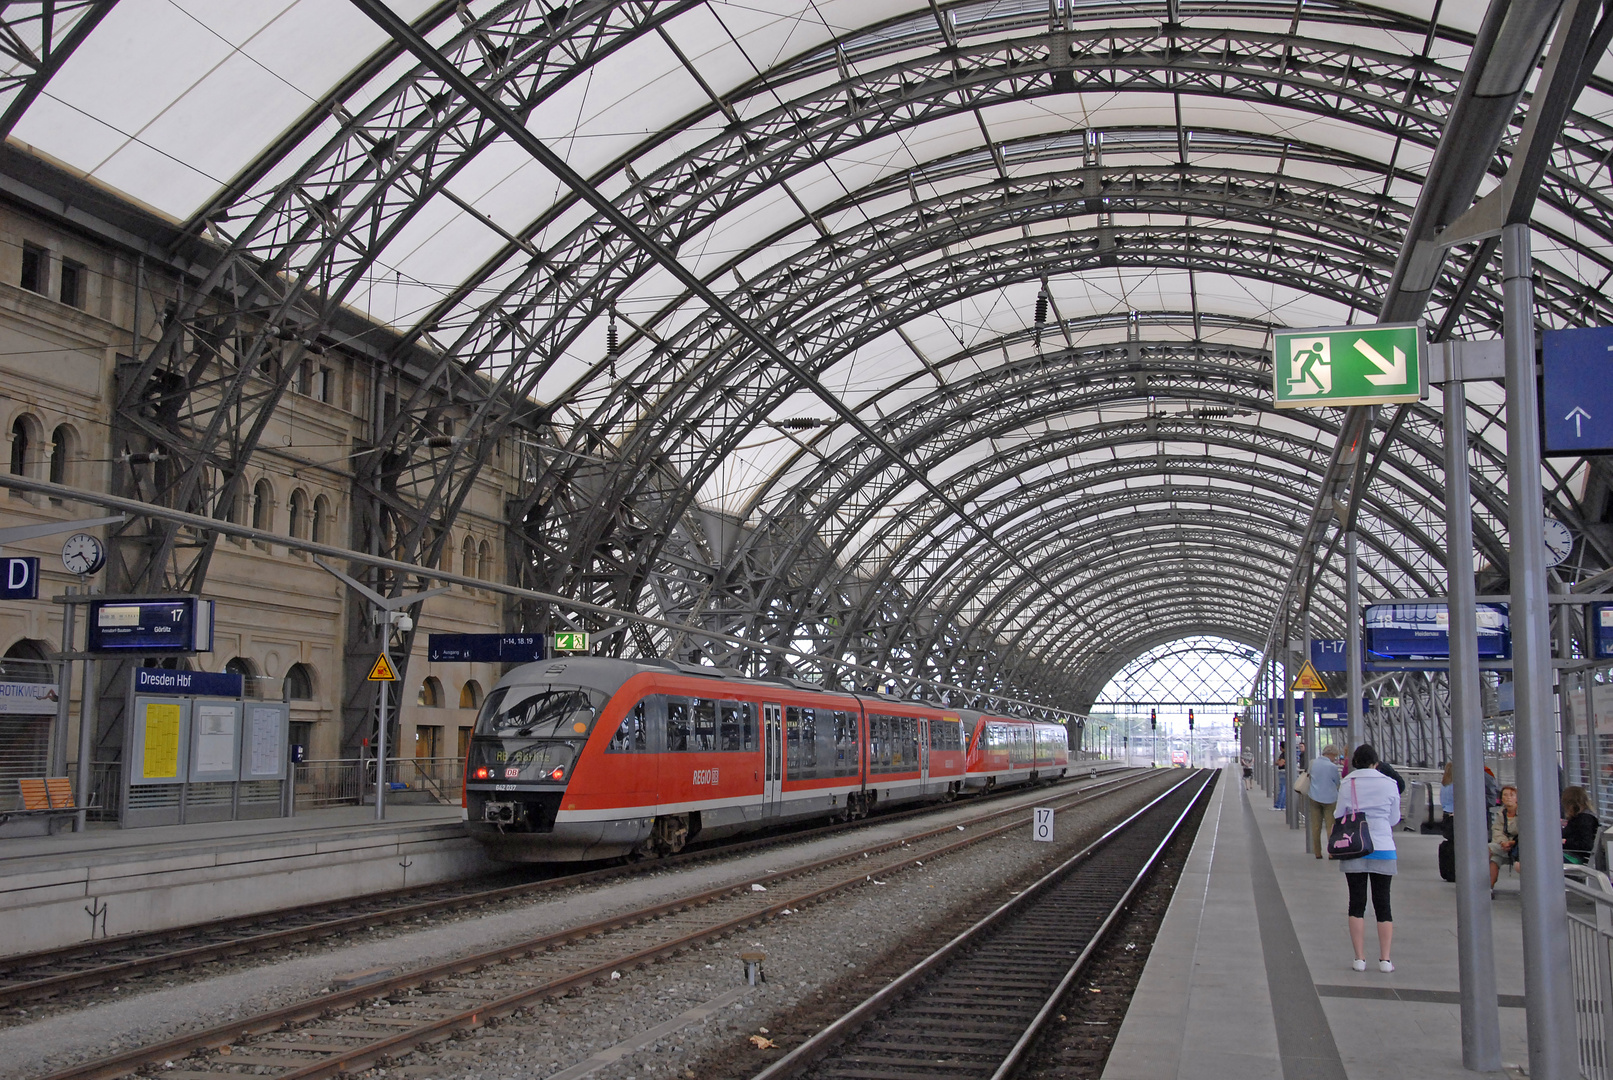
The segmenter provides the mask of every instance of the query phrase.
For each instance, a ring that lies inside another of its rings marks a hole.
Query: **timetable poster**
[[[177,703],[150,702],[146,704],[144,718],[144,750],[142,762],[142,777],[149,780],[166,779],[179,780],[179,756],[181,725],[181,706]]]

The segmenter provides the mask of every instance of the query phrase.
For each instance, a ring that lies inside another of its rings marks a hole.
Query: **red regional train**
[[[676,853],[694,838],[713,839],[814,817],[859,817],[886,804],[949,799],[967,791],[1063,776],[1070,766],[1064,726],[937,707],[878,695],[826,690],[802,683],[734,677],[713,668],[667,661],[574,657],[523,665],[505,676],[483,702],[466,758],[465,803],[468,828],[494,858],[512,862],[548,862]]]

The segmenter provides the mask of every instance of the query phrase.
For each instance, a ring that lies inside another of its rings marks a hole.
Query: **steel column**
[[[1579,1077],[1564,879],[1561,849],[1549,618],[1544,555],[1542,483],[1529,225],[1506,224],[1502,233],[1510,562],[1520,843],[1523,852],[1522,925],[1530,1076],[1536,1080],[1572,1080]]]
[[[1308,690],[1304,694],[1304,734],[1300,741],[1308,760],[1313,760],[1317,751],[1314,704],[1314,693]],[[1302,654],[1304,661],[1309,661],[1311,654],[1311,610],[1308,601],[1302,616]],[[1309,826],[1310,802],[1308,793],[1303,807],[1305,822],[1305,850],[1307,854],[1313,854],[1310,844],[1311,830]],[[1296,807],[1296,821],[1299,815]]]
[[[1361,619],[1359,589],[1358,533],[1353,530],[1346,534],[1346,625],[1345,629],[1347,680],[1346,688],[1347,702],[1346,757],[1364,740],[1364,721],[1362,703]]]
[[[1447,583],[1450,654],[1449,686],[1455,811],[1454,832],[1456,867],[1460,1008],[1464,1067],[1485,1073],[1502,1068],[1488,875],[1488,822],[1485,795],[1482,720],[1477,649],[1474,569],[1465,390],[1459,379],[1444,386],[1444,422],[1446,449]]]

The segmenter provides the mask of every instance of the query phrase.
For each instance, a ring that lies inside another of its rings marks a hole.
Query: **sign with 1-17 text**
[[[1274,406],[1279,409],[1318,406],[1337,406],[1418,401],[1426,394],[1427,346],[1422,323],[1407,323],[1276,331],[1273,335]]]

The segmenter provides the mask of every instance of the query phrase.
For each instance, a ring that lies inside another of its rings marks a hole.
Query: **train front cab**
[[[969,740],[967,790],[978,792],[1002,786],[1062,778],[1068,771],[1068,739],[1066,731],[1061,725],[976,714],[973,734]]]

